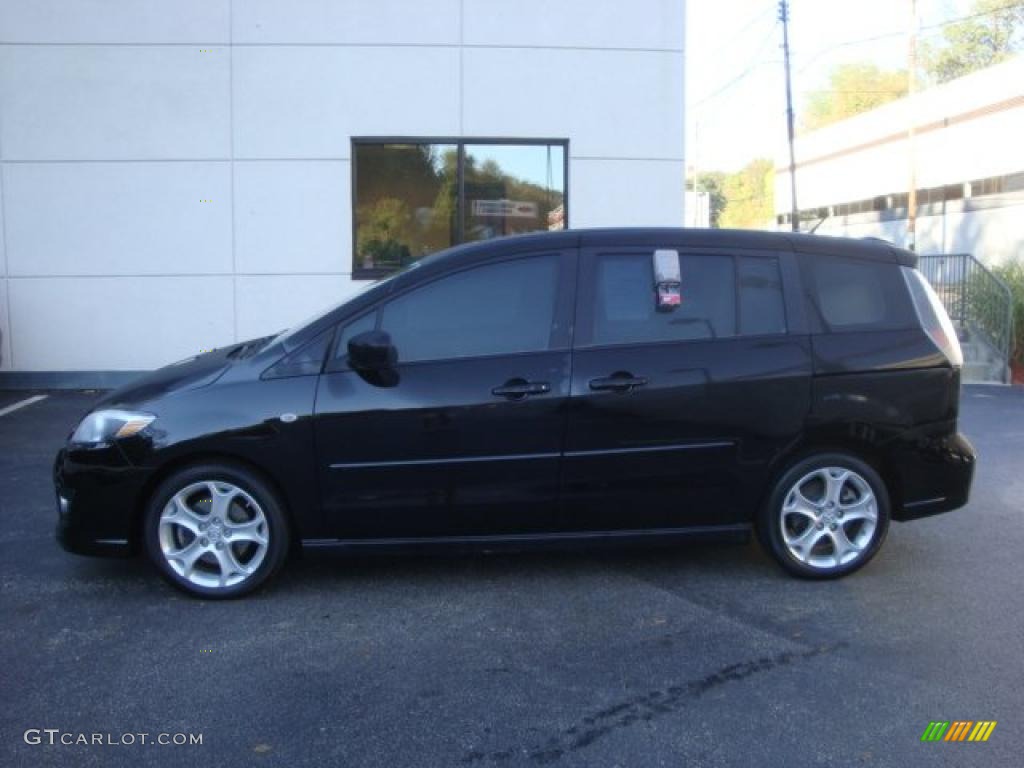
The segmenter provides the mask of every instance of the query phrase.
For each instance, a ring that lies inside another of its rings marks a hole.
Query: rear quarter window
[[[802,269],[806,296],[813,313],[819,317],[826,332],[887,330],[911,328],[915,325],[914,311],[898,264],[840,257],[807,255],[803,257]]]

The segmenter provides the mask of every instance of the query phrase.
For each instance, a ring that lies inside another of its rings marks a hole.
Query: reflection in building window
[[[457,166],[458,149],[455,145],[433,144],[356,145],[355,222],[355,270],[395,270],[424,255],[450,246],[455,242]]]
[[[463,239],[470,242],[494,237],[552,229],[564,228],[564,160],[562,147],[517,145],[467,145],[464,150],[464,186],[465,194]]]
[[[519,142],[381,143],[359,140],[354,143],[354,276],[369,276],[390,272],[426,255],[459,243],[483,240],[499,236],[566,228],[566,142]]]

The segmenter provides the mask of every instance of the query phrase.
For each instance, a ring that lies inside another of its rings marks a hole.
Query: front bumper
[[[64,448],[57,454],[53,470],[58,517],[56,532],[57,540],[64,549],[77,554],[103,556],[127,556],[137,551],[138,513],[149,471],[132,466],[115,445],[88,449]]]
[[[958,509],[968,502],[977,457],[973,446],[962,434],[957,433],[940,438],[923,439],[906,446],[895,455],[892,463],[899,475],[900,498],[894,506],[893,519],[899,521],[908,521]]]

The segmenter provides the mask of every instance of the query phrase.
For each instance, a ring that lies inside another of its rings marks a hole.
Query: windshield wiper
[[[225,357],[236,360],[243,359],[253,356],[263,348],[275,336],[265,336],[240,345],[230,351]]]

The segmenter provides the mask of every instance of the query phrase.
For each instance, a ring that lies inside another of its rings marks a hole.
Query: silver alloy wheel
[[[785,496],[779,520],[783,541],[790,554],[799,561],[814,568],[831,569],[850,564],[859,559],[867,549],[878,525],[878,507],[876,498],[868,482],[859,473],[844,467],[823,467],[806,474],[792,486]]]
[[[208,588],[227,588],[243,583],[258,569],[268,551],[269,527],[262,508],[250,494],[229,482],[209,480],[192,483],[178,491],[166,504],[160,516],[158,534],[160,548],[166,561],[175,572],[193,584]]]

